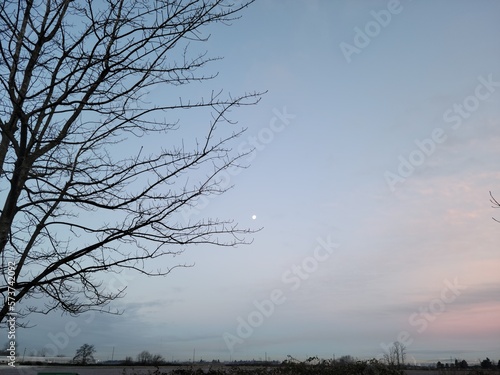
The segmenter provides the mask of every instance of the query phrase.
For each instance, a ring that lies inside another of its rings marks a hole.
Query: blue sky
[[[237,110],[232,115],[247,132],[233,144],[236,151],[253,144],[257,150],[246,159],[250,167],[226,178],[235,187],[222,196],[210,197],[191,212],[180,214],[178,219],[210,217],[232,218],[243,226],[260,229],[251,245],[234,248],[190,247],[182,256],[163,260],[165,266],[192,261],[195,267],[175,270],[165,279],[147,278],[133,273],[107,279],[111,288],[127,285],[128,295],[115,303],[124,313],[119,316],[97,314],[73,318],[56,314],[31,319],[38,326],[20,332],[20,347],[28,351],[44,348],[71,356],[82,343],[94,344],[100,359],[121,358],[145,350],[179,360],[190,358],[195,348],[197,359],[245,359],[272,358],[351,355],[363,358],[380,357],[385,345],[398,339],[406,344],[409,359],[416,361],[461,358],[473,361],[480,357],[500,358],[500,272],[500,225],[491,219],[497,214],[489,202],[489,190],[500,196],[500,172],[498,168],[500,76],[500,3],[493,1],[294,1],[260,0],[251,6],[230,26],[210,27],[211,38],[206,47],[212,56],[225,56],[209,67],[220,75],[211,82],[184,88],[178,93],[157,88],[151,95],[156,100],[172,95],[210,93],[212,89],[233,93],[269,90],[257,106]],[[155,146],[163,141],[157,139],[148,141]],[[186,130],[186,139],[196,135]]]

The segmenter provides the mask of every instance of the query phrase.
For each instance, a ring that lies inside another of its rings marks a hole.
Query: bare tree
[[[134,362],[132,357],[130,356],[126,356],[124,362],[125,364],[130,365],[134,363],[132,362]]]
[[[4,301],[0,314],[0,322],[14,309],[23,316],[33,312],[46,313],[58,308],[73,315],[94,310],[113,312],[108,303],[123,295],[125,289],[110,291],[103,286],[103,272],[120,272],[126,269],[161,277],[182,264],[160,267],[157,258],[181,253],[188,244],[207,244],[230,246],[247,242],[245,235],[252,232],[228,220],[204,218],[188,222],[179,221],[179,210],[196,204],[196,199],[204,195],[224,193],[225,189],[218,185],[222,170],[240,165],[243,155],[232,152],[235,139],[245,130],[236,128],[228,116],[230,109],[259,102],[260,94],[252,93],[234,97],[218,91],[197,98],[177,99],[174,89],[188,83],[196,82],[198,91],[206,87],[200,84],[216,76],[208,73],[206,64],[217,59],[192,49],[209,38],[202,33],[207,25],[231,21],[253,1],[202,0],[50,0],[4,1],[0,5],[0,247],[1,277],[0,288]],[[179,122],[180,110],[197,109],[208,121]],[[160,137],[165,145],[156,149],[144,143],[145,136]],[[146,98],[149,91],[159,86],[167,93],[165,98]],[[30,302],[42,298],[43,304]]]
[[[499,201],[494,197],[492,192],[491,191],[489,192],[490,196],[490,201],[492,204],[492,208],[500,208],[500,201]],[[493,217],[493,220],[500,223],[500,220]]]
[[[161,355],[159,354],[153,354],[151,360],[151,364],[157,366],[155,365],[160,365],[164,363],[165,362],[165,358]]]
[[[151,363],[153,359],[153,355],[149,352],[146,350],[144,350],[138,354],[137,355],[137,363],[139,363],[143,365],[146,365]]]
[[[96,350],[95,351],[94,345],[84,344],[80,347],[80,348],[76,350],[76,353],[73,359],[73,363],[84,365],[95,363],[94,354]]]
[[[400,369],[404,368],[405,364],[406,356],[406,346],[402,343],[398,341],[395,341],[392,346],[387,353],[384,354],[384,359],[386,363],[390,366],[395,368]]]
[[[164,363],[165,361],[164,357],[162,355],[158,354],[152,354],[148,351],[143,351],[137,355],[137,363],[144,365],[154,365],[156,366]]]

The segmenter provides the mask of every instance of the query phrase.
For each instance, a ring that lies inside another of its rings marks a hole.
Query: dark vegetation
[[[312,357],[304,361],[299,361],[289,356],[288,359],[282,362],[262,362],[232,363],[224,365],[216,364],[203,368],[196,366],[188,366],[172,369],[155,367],[157,368],[153,370],[124,370],[124,375],[137,375],[141,374],[148,375],[162,375],[166,374],[181,375],[200,375],[204,374],[215,375],[225,375],[229,374],[236,375],[265,375],[270,375],[321,374],[342,375],[346,374],[375,375],[397,375],[404,374],[404,370],[384,363],[375,359],[367,361],[354,360],[350,361],[334,360],[326,360],[316,357]]]
[[[322,359],[318,357],[311,357],[304,361],[298,360],[289,355],[285,361],[269,360],[259,360],[222,362],[218,360],[206,361],[202,360],[181,362],[166,361],[162,354],[153,354],[146,350],[141,351],[136,357],[128,356],[124,359],[101,362],[95,361],[94,356],[96,351],[94,345],[84,344],[77,350],[71,364],[53,363],[31,363],[24,361],[23,364],[47,365],[54,366],[83,366],[115,367],[123,368],[123,375],[162,375],[166,374],[179,375],[247,375],[293,375],[297,374],[341,375],[462,375],[500,375],[500,360],[495,361],[488,358],[480,359],[473,365],[460,358],[428,365],[411,365],[406,362],[406,346],[396,341],[380,359],[360,360],[347,354],[336,359]]]
[[[146,370],[124,369],[123,375],[162,375],[166,374],[181,375],[200,375],[204,374],[213,375],[289,375],[385,375],[421,374],[464,375],[495,375],[500,374],[500,360],[496,365],[488,358],[480,361],[480,365],[469,366],[465,360],[455,360],[454,364],[444,364],[440,363],[429,367],[390,364],[382,360],[373,359],[369,360],[357,360],[350,356],[345,356],[338,360],[328,360],[311,357],[304,361],[297,360],[289,356],[287,360],[280,362],[275,361],[271,362],[258,361],[244,362],[236,362],[224,364],[217,362],[204,362],[205,366],[201,366],[202,362],[198,365],[179,366],[173,369],[164,367]]]
[[[438,362],[434,365],[424,366],[415,366],[404,364],[387,363],[386,359],[359,360],[351,356],[344,356],[336,360],[311,357],[304,361],[298,360],[290,356],[284,361],[238,361],[222,363],[216,359],[210,362],[201,360],[197,362],[166,362],[161,355],[152,355],[147,351],[142,351],[135,359],[128,357],[122,361],[111,361],[99,364],[100,367],[104,365],[123,367],[123,375],[222,375],[371,375],[500,375],[500,361],[495,362],[487,358],[474,365],[469,365],[466,360],[455,359],[455,363],[446,363]],[[52,364],[52,366],[69,366],[66,364]],[[98,365],[89,361],[88,367]]]

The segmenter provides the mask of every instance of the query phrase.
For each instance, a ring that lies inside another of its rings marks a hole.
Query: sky
[[[150,278],[132,273],[107,277],[108,288],[127,287],[127,295],[112,305],[124,312],[120,315],[88,313],[76,318],[58,313],[31,317],[32,329],[19,329],[19,347],[27,353],[45,348],[48,354],[73,356],[76,348],[85,343],[94,344],[100,360],[134,357],[143,350],[161,354],[168,360],[207,359],[285,359],[287,355],[302,359],[312,356],[328,358],[350,355],[360,358],[380,357],[396,339],[406,345],[409,362],[442,361],[460,357],[472,362],[482,358],[500,359],[500,222],[500,212],[491,207],[489,192],[500,198],[500,171],[497,159],[500,137],[500,3],[496,1],[317,1],[258,0],[229,26],[217,25],[205,30],[212,35],[205,46],[211,56],[224,56],[209,67],[220,75],[195,89],[237,94],[268,90],[258,105],[233,111],[232,117],[248,131],[233,144],[235,150],[256,147],[244,160],[250,167],[226,176],[233,188],[224,195],[207,198],[192,210],[179,213],[179,220],[209,217],[232,218],[242,226],[261,230],[253,235],[253,243],[235,248],[189,247],[181,256],[162,260],[167,267],[179,263],[195,264],[190,268],[177,268],[165,278]],[[158,99],[171,94],[158,87],[151,95]]]

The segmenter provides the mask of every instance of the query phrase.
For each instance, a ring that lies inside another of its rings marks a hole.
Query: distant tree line
[[[406,347],[398,342],[395,342],[392,348],[381,359],[361,360],[349,355],[342,356],[337,359],[321,359],[317,357],[311,357],[304,361],[297,360],[289,355],[285,361],[251,361],[256,366],[249,366],[250,362],[241,363],[241,361],[228,364],[222,371],[220,360],[214,360],[210,363],[217,366],[209,368],[208,374],[213,375],[231,374],[238,375],[252,375],[256,374],[275,375],[311,375],[315,374],[324,375],[404,375],[406,370],[414,368],[405,364],[406,352]],[[454,362],[444,363],[437,361],[436,368],[439,372],[451,375],[459,372],[468,375],[479,375],[500,374],[500,360],[494,362],[488,357],[471,366],[465,359],[455,358]],[[161,354],[151,354],[148,350],[143,350],[135,358],[128,355],[122,363],[124,365],[133,365],[156,366],[173,364],[167,362]],[[84,344],[76,350],[72,363],[82,365],[89,365],[97,363],[94,357],[96,351],[94,345]],[[194,369],[189,363],[181,363],[189,366],[185,368],[169,370],[168,374],[177,375],[200,375],[199,371]],[[166,374],[158,369],[150,375],[161,375]],[[7,350],[0,347],[0,354]],[[200,363],[206,363],[200,359]]]
[[[159,354],[152,354],[148,351],[143,351],[137,355],[137,359],[136,363],[142,365],[157,365],[164,364],[165,360],[163,356]],[[129,363],[132,359],[133,358],[129,357],[126,359]]]
[[[479,364],[480,365],[470,366],[466,360],[455,359],[454,363],[443,363],[440,361],[437,362],[436,367],[439,370],[445,371],[448,370],[455,370],[460,369],[465,370],[471,368],[479,368],[483,370],[496,370],[500,371],[500,360],[498,360],[496,364],[491,360],[487,357],[486,359],[482,360],[478,360]]]

